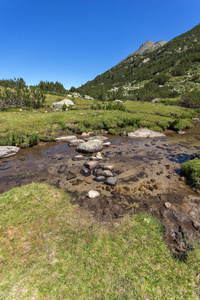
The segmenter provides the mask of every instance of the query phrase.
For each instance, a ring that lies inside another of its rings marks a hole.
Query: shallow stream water
[[[116,187],[111,187],[102,182],[97,182],[94,171],[89,172],[86,176],[81,170],[85,169],[84,164],[91,156],[84,154],[84,159],[80,161],[72,160],[77,153],[75,148],[71,148],[65,143],[43,143],[28,149],[21,149],[16,156],[0,160],[0,194],[12,188],[33,182],[45,182],[75,194],[74,202],[92,212],[95,218],[100,221],[109,221],[121,217],[126,213],[135,213],[143,210],[157,216],[166,225],[166,241],[172,249],[176,248],[176,252],[185,253],[186,247],[184,240],[186,236],[189,241],[200,240],[200,198],[185,181],[180,181],[180,174],[181,164],[191,158],[200,157],[200,124],[198,123],[183,135],[168,131],[165,138],[159,139],[130,139],[123,137],[108,136],[111,143],[110,147],[105,147],[101,152],[103,158],[97,168],[102,169],[107,165],[113,165],[114,169],[113,173],[118,179]],[[101,196],[95,200],[86,198],[87,192],[92,189],[98,190]],[[170,203],[170,209],[166,209],[166,203]]]

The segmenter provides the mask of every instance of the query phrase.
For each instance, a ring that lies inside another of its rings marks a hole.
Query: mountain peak
[[[166,41],[160,41],[155,43],[149,40],[146,41],[146,42],[142,44],[138,50],[133,53],[135,55],[139,55],[154,51],[155,50],[160,47],[161,47],[167,43]]]

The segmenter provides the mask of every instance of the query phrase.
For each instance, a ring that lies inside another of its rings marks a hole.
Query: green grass
[[[184,163],[182,166],[181,170],[183,174],[184,175],[185,175],[190,182],[197,190],[200,189],[200,159],[195,159]]]
[[[133,101],[128,101],[124,103],[126,111],[112,110],[113,111],[101,110],[91,110],[91,106],[96,101],[87,100],[80,98],[73,99],[76,105],[73,109],[65,112],[59,111],[55,111],[49,107],[54,101],[59,100],[57,95],[47,94],[47,101],[48,107],[45,107],[38,110],[16,109],[13,108],[7,111],[0,111],[0,124],[1,128],[0,137],[0,145],[11,145],[13,134],[14,134],[16,144],[23,146],[28,146],[29,144],[30,135],[36,134],[39,139],[46,141],[52,140],[57,136],[59,131],[62,130],[67,133],[79,131],[94,131],[94,133],[98,133],[103,130],[107,130],[116,134],[125,130],[131,131],[137,128],[145,127],[154,130],[162,131],[168,128],[175,129],[175,130],[187,128],[193,125],[191,119],[194,114],[194,110],[173,106],[167,106],[162,103],[152,103]],[[59,99],[63,99],[61,95]]]
[[[200,246],[196,248],[195,252],[191,252],[186,263],[178,261],[173,258],[163,240],[163,229],[156,220],[149,216],[142,215],[128,216],[119,222],[103,224],[96,223],[88,213],[76,206],[71,206],[69,202],[70,198],[65,192],[44,184],[32,184],[14,189],[0,195],[1,224],[0,253],[0,299],[77,299],[154,299],[196,299],[200,281],[196,275],[200,273],[199,267],[200,261]]]

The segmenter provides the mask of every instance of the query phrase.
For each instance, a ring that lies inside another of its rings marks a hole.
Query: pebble
[[[106,179],[106,183],[112,186],[115,186],[117,182],[117,177],[109,177]]]
[[[167,209],[171,208],[171,203],[167,202],[164,203],[164,204]]]
[[[87,198],[88,196],[91,200],[93,198],[101,196],[100,195],[100,193],[98,191],[94,190],[90,190],[87,195]]]
[[[104,165],[104,170],[108,170],[112,171],[114,168],[114,166],[112,165],[106,165],[105,167]]]
[[[85,163],[85,166],[89,169],[91,170],[95,168],[99,165],[99,162],[97,161],[89,161]]]

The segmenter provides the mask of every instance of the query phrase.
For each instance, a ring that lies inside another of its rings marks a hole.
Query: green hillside
[[[156,97],[167,98],[173,98],[179,96],[184,93],[196,88],[199,89],[200,83],[200,24],[191,30],[173,39],[169,42],[163,45],[152,52],[145,52],[141,54],[133,53],[123,60],[120,63],[104,73],[98,76],[93,80],[80,87],[78,90],[81,94],[88,94],[101,100],[125,99],[136,100],[150,100]]]

